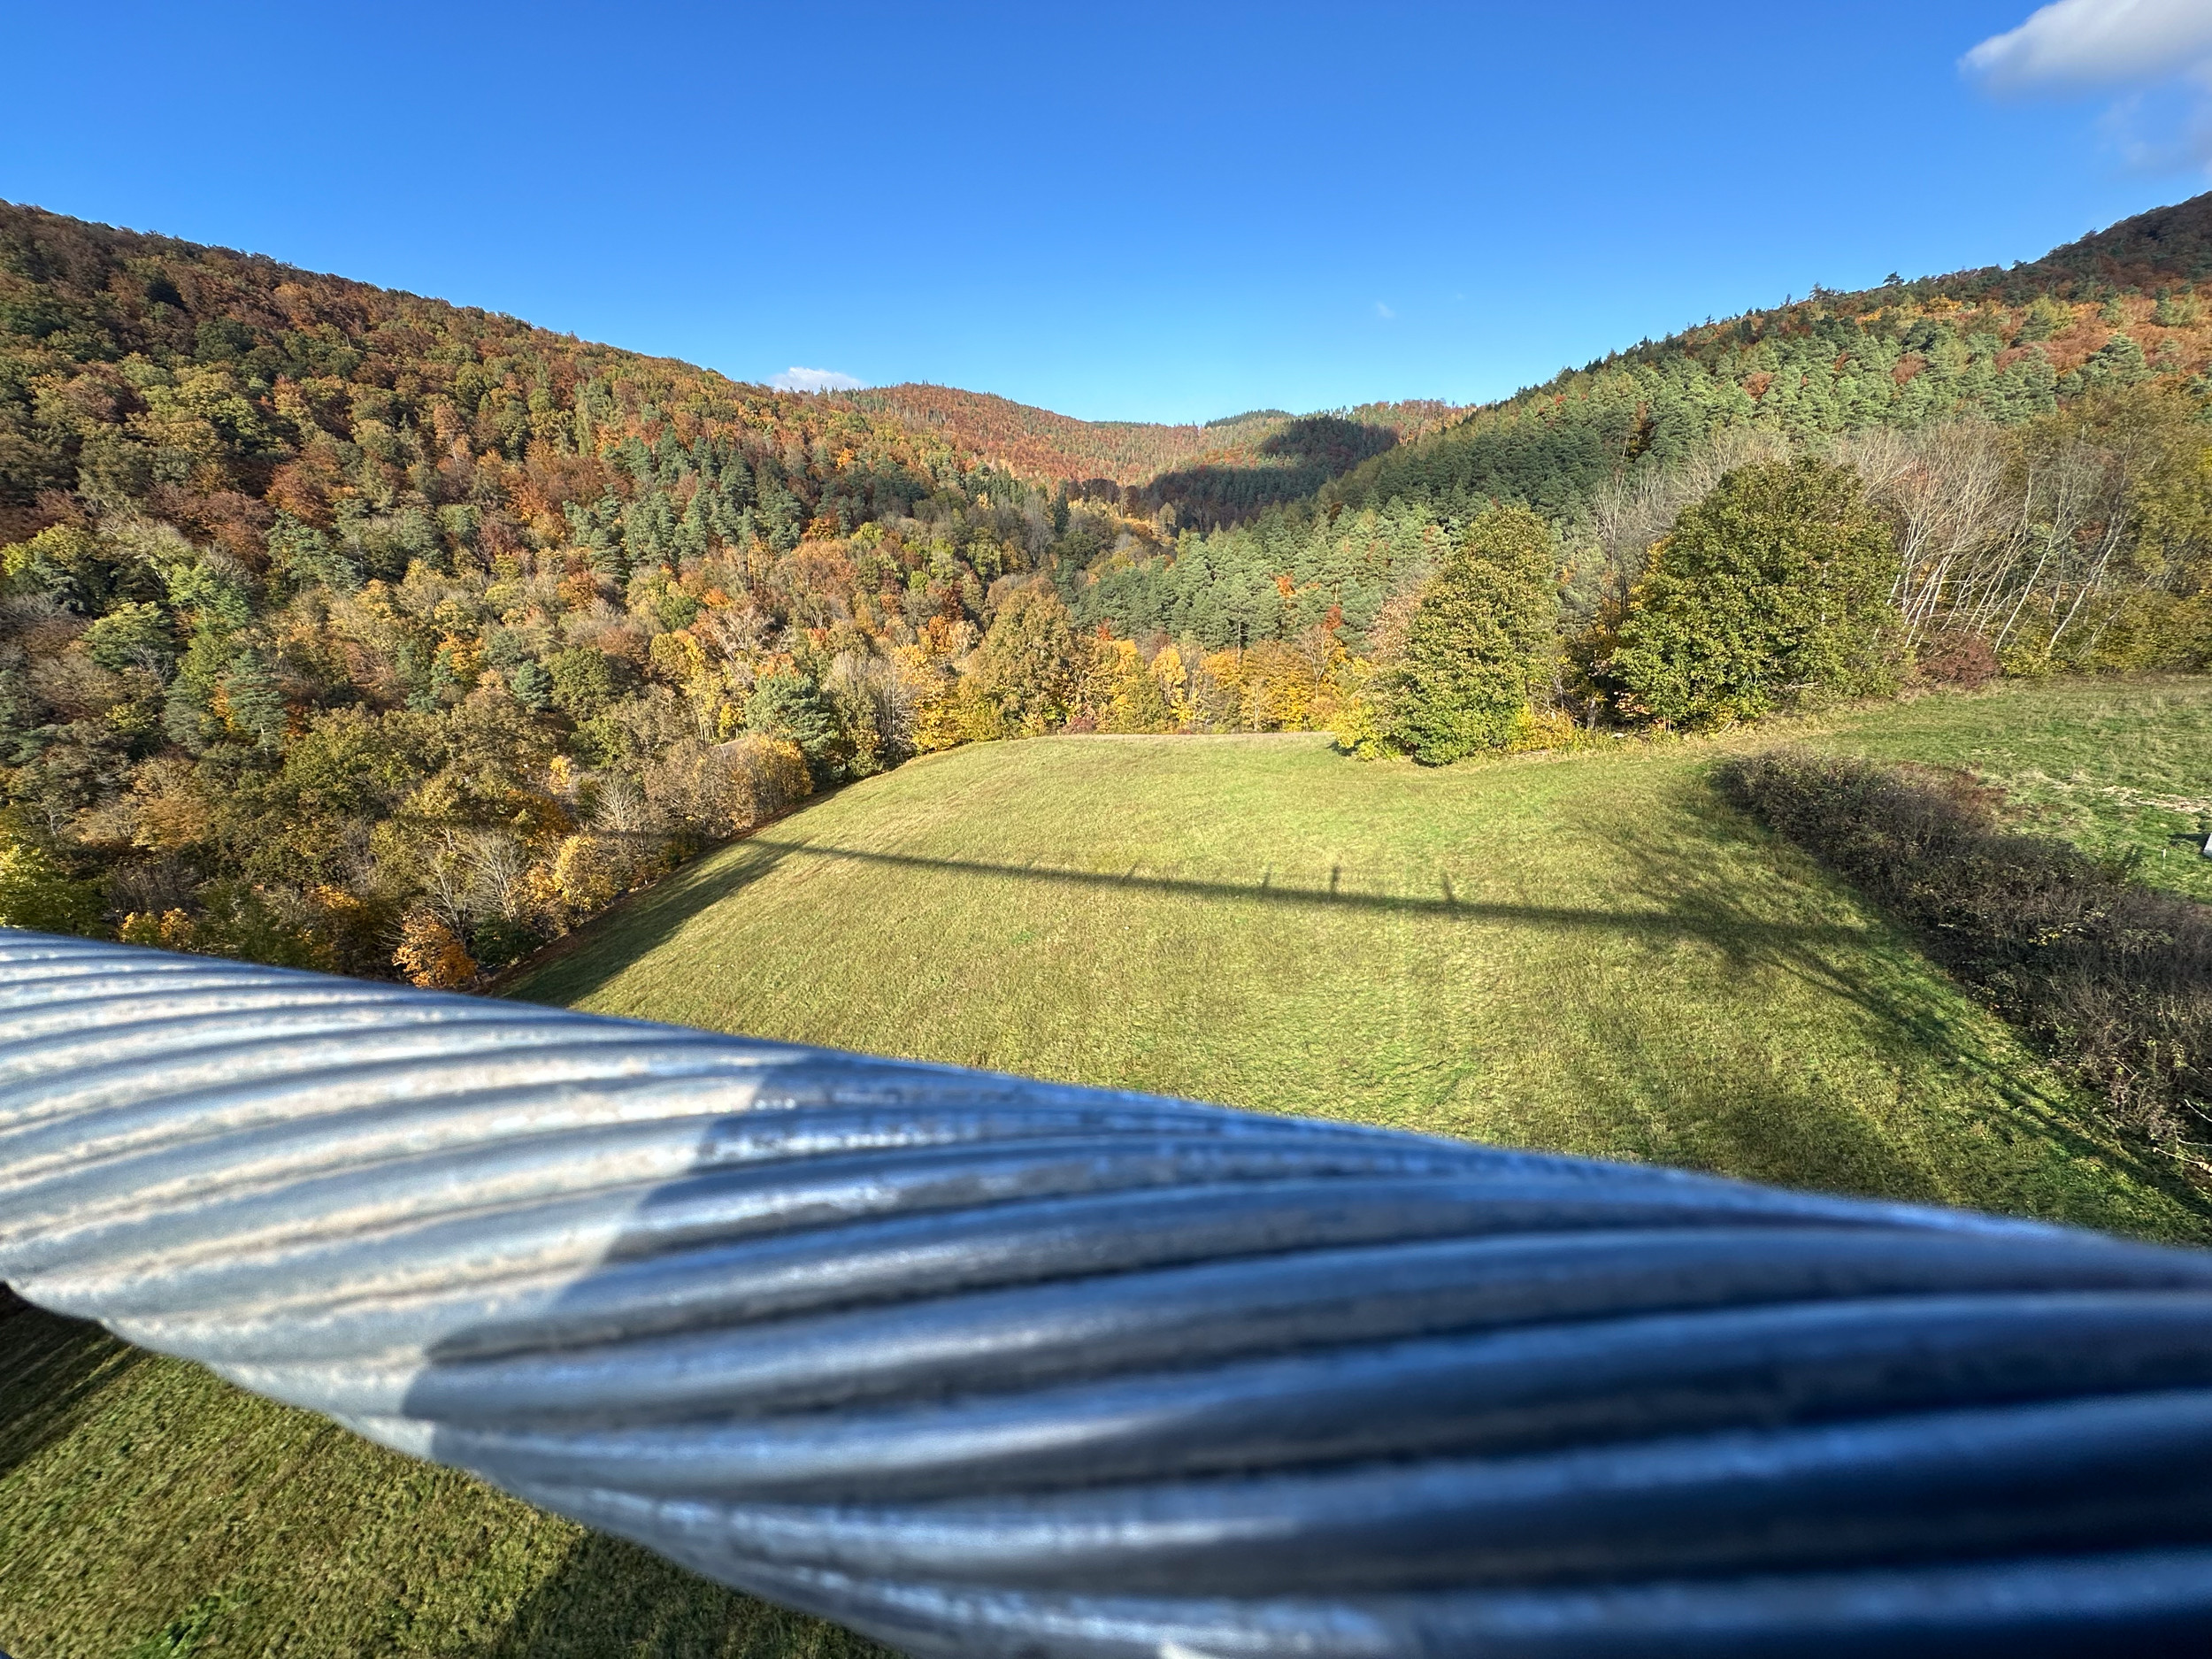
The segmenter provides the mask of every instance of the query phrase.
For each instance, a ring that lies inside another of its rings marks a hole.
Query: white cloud
[[[795,365],[769,378],[768,384],[776,388],[790,391],[816,392],[852,390],[863,388],[866,383],[858,378],[839,371]]]
[[[1384,302],[1379,300],[1374,303],[1374,311],[1379,319],[1387,321],[1394,319],[1397,314],[1394,310]]]
[[[2018,27],[1985,41],[1965,55],[1962,65],[2000,92],[2102,87],[2142,87],[2212,67],[2212,4],[2204,0],[2057,0],[2038,11]]]
[[[2014,29],[1985,40],[1964,56],[1960,65],[1996,94],[2063,93],[2101,88],[2120,94],[2102,121],[2106,132],[2130,164],[2147,171],[2162,171],[2196,164],[2212,165],[2212,0],[2055,0]]]

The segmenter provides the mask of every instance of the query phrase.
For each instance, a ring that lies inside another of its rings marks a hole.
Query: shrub
[[[1950,634],[1939,636],[1920,651],[1917,664],[1921,676],[1931,682],[1974,690],[1999,675],[2001,664],[1989,641],[1977,634]]]
[[[478,921],[472,929],[468,950],[483,968],[495,969],[506,966],[540,948],[545,941],[541,935],[521,920],[494,915]]]
[[[197,913],[168,912],[160,920],[161,942],[168,948],[274,965],[329,971],[334,964],[331,947],[314,932],[315,905],[285,891],[265,892],[242,881],[219,880],[204,884],[196,893]]]
[[[1865,500],[1855,470],[1810,458],[1751,465],[1727,473],[1704,499],[1682,514],[1673,533],[1654,549],[1649,569],[1633,591],[1609,668],[1630,689],[1640,710],[1662,721],[1701,727],[1730,724],[1825,695],[1870,694],[1893,686],[1885,647],[1893,612],[1888,600],[1896,565],[1889,533]]]
[[[2002,831],[1993,818],[1993,794],[1955,775],[1898,772],[1853,760],[1785,751],[1724,765],[1718,779],[1727,794],[1848,879],[1916,933],[1926,951],[2044,1045],[2063,1068],[2100,1091],[2115,1121],[2203,1172],[2209,1167],[2190,1144],[2212,1118],[2212,907],[2141,886],[2058,840]]]
[[[654,818],[665,828],[718,838],[744,833],[810,794],[811,780],[805,757],[795,743],[748,732],[727,742],[711,746],[695,741],[679,744],[644,768],[641,782]]]
[[[803,752],[794,744],[748,733],[718,747],[716,751],[728,769],[726,799],[731,832],[741,832],[779,814],[805,797],[812,788],[810,770]]]
[[[426,907],[411,911],[403,922],[399,941],[392,959],[413,984],[428,988],[453,988],[466,984],[477,972],[477,966],[459,936],[449,924]]]
[[[639,875],[636,849],[625,838],[587,832],[569,835],[559,843],[550,864],[551,881],[562,902],[577,916],[588,915],[605,907],[630,888]]]

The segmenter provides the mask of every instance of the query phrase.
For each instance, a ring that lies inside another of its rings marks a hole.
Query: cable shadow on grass
[[[96,1325],[25,1307],[0,1321],[0,1480],[100,1410],[103,1396],[150,1356],[120,1342]]]
[[[1694,938],[1733,955],[1758,943],[1780,944],[1821,938],[1841,943],[1861,936],[1861,929],[1763,922],[1738,910],[1704,915],[1688,909],[1612,910],[1470,900],[1457,895],[1448,873],[1440,872],[1434,896],[1367,893],[1343,887],[1339,869],[1325,889],[1278,885],[1271,872],[1250,883],[1125,872],[1102,872],[1040,863],[1018,864],[890,852],[755,836],[708,858],[624,901],[534,962],[499,993],[534,1002],[572,1004],[595,993],[645,955],[668,941],[693,918],[769,875],[791,859],[807,857],[959,877],[1002,879],[1120,894],[1140,893],[1217,901],[1425,915],[1449,921],[1574,928],[1601,928]]]
[[[2101,1117],[2087,1091],[2062,1078],[2063,1056],[2043,1056],[2062,1071],[2047,1082],[2019,1065],[2020,1056],[2045,1052],[2031,1036],[1993,1013],[1919,947],[1910,932],[1839,875],[1824,868],[1695,779],[1685,779],[1681,796],[1671,805],[1695,811],[1706,838],[1698,857],[1647,836],[1624,838],[1647,889],[1665,895],[1670,910],[1686,918],[1702,918],[1709,934],[1731,930],[1723,918],[1744,908],[1718,855],[1735,849],[1761,860],[1793,902],[1832,903],[1839,894],[1873,919],[1870,928],[1805,929],[1793,940],[1785,930],[1753,926],[1732,930],[1751,949],[1732,965],[1783,973],[1868,1015],[1878,1052],[1902,1068],[1939,1056],[2018,1125],[2061,1148],[2067,1156],[2113,1168],[2212,1224],[2212,1196],[2191,1181],[2177,1165],[2134,1142]],[[1847,952],[1822,949],[1831,938],[1848,941]],[[1786,1173],[1761,1171],[1760,1178],[1795,1185]],[[1949,989],[1947,997],[1927,995],[1930,979]],[[2010,1043],[1991,1041],[1999,1031],[2010,1033]]]
[[[1587,927],[1684,935],[1729,949],[1732,941],[1801,941],[1809,938],[1843,941],[1863,938],[1864,930],[1843,926],[1775,923],[1753,918],[1740,911],[1705,913],[1685,908],[1625,910],[1471,900],[1457,896],[1448,874],[1440,873],[1436,897],[1358,892],[1342,887],[1340,868],[1333,870],[1326,889],[1276,885],[1271,872],[1254,883],[1137,873],[1139,866],[1120,873],[1038,864],[1020,864],[876,851],[817,843],[767,843],[785,856],[800,855],[951,875],[1006,879],[1120,893],[1136,892],[1283,906],[1361,910],[1432,916],[1440,919],[1558,927]]]
[[[574,1539],[559,1563],[522,1601],[499,1636],[476,1648],[476,1659],[896,1659],[891,1651],[838,1626],[725,1588],[627,1540],[588,1532]]]
[[[1437,897],[1347,891],[1333,869],[1326,889],[1277,885],[1271,873],[1254,883],[968,860],[796,842],[766,842],[786,857],[802,855],[944,874],[1033,881],[1119,893],[1141,892],[1216,901],[1430,916],[1440,920],[1556,929],[1603,930],[1640,937],[1653,947],[1685,941],[1715,951],[1736,975],[1767,970],[1788,974],[1874,1016],[1884,1048],[1895,1054],[1944,1055],[2070,1155],[2123,1163],[2131,1173],[2212,1216],[2212,1206],[2165,1164],[2089,1133],[2046,1093],[2024,1087],[2016,1070],[1987,1048],[1985,1030],[1960,1017],[1967,1011],[1913,995],[1877,971],[1883,962],[1901,958],[1948,984],[1948,977],[1886,918],[1867,924],[1779,919],[1753,911],[1716,855],[1737,848],[1771,865],[1774,850],[1748,820],[1715,820],[1722,803],[1685,799],[1673,804],[1698,811],[1694,856],[1681,841],[1630,830],[1615,831],[1610,844],[1636,872],[1639,889],[1655,901],[1651,908],[1617,909],[1498,902],[1460,897],[1443,872]],[[1815,895],[1793,880],[1788,896],[1799,903]],[[1791,1185],[1787,1171],[1761,1174]],[[1752,1164],[1739,1158],[1733,1172],[1747,1173]]]

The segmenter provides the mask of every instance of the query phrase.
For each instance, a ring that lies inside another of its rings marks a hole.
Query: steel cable
[[[0,930],[0,1277],[25,1297],[650,1548],[720,1581],[837,1619],[916,1655],[1145,1656],[2201,1651],[2212,1647],[2212,1256],[2022,1222],[1778,1191],[1675,1171],[1555,1157]]]

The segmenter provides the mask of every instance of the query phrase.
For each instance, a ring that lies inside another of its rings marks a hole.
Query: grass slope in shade
[[[419,1463],[377,1448],[316,1417],[249,1396],[196,1366],[131,1350],[88,1325],[23,1311],[0,1320],[0,1647],[18,1659],[209,1659],[235,1655],[443,1655],[511,1659],[887,1659],[887,1651],[833,1627],[726,1592],[643,1551],[538,1512],[457,1472]]]
[[[1724,745],[1625,746],[1613,753],[1426,770],[1348,761],[1315,736],[1235,738],[1068,738],[985,746],[933,757],[841,792],[643,894],[517,987],[517,995],[603,1011],[1557,1150],[1705,1168],[1778,1183],[1982,1207],[2178,1240],[2212,1235],[2205,1201],[2097,1126],[2084,1101],[1835,879],[1718,801],[1703,774]],[[2082,730],[2085,757],[2131,721],[2157,725],[2170,698],[2202,715],[2201,684],[2148,695],[2092,687],[1884,705],[1813,729],[1824,741],[1927,756],[2001,755],[2017,731],[2024,768],[2040,729]],[[2200,719],[2182,740],[2206,776],[2212,732]]]

